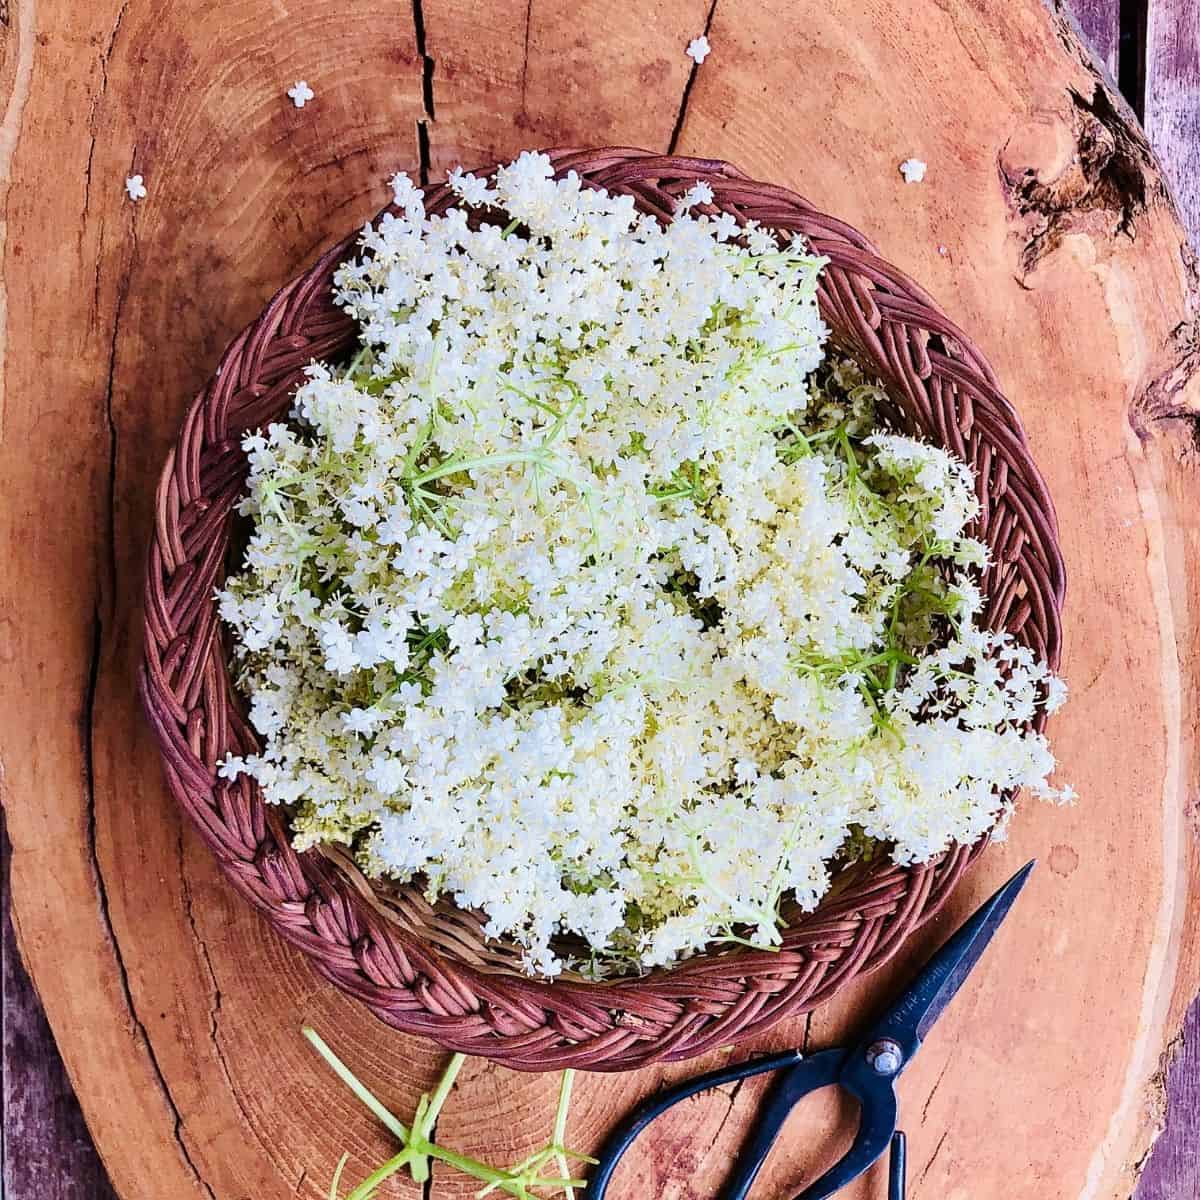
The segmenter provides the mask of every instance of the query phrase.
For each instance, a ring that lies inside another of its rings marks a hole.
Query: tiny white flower
[[[714,196],[711,185],[705,181],[697,181],[681,197],[677,210],[680,215],[697,206],[712,203]]]
[[[130,200],[136,202],[146,198],[147,191],[142,174],[135,174],[126,178],[125,183],[125,189]]]
[[[220,778],[230,781],[235,781],[241,774],[245,773],[247,769],[245,760],[241,756],[230,755],[218,765],[218,774]]]
[[[927,164],[922,160],[915,158],[908,158],[899,164],[899,169],[906,183],[917,183],[922,182],[926,174]]]
[[[1050,677],[1046,683],[1047,696],[1045,703],[1046,710],[1052,713],[1058,710],[1066,701],[1068,693],[1067,683],[1058,677]]]
[[[315,92],[305,80],[298,80],[286,93],[297,109],[302,109],[307,102],[315,99]]]
[[[711,46],[706,35],[702,34],[689,42],[685,53],[698,65],[702,64],[711,51]]]

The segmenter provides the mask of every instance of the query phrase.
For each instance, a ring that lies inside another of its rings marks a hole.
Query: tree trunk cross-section
[[[232,335],[317,251],[377,210],[394,169],[432,174],[542,145],[623,143],[731,159],[752,175],[789,185],[871,235],[886,256],[920,279],[985,349],[1023,418],[1058,505],[1069,579],[1064,668],[1074,697],[1051,729],[1077,808],[1023,807],[1007,846],[994,847],[901,962],[755,1047],[832,1044],[998,881],[1035,854],[1042,864],[998,941],[900,1086],[914,1198],[1127,1198],[1158,1121],[1165,1050],[1197,985],[1195,810],[1188,807],[1196,709],[1197,291],[1195,266],[1157,168],[1128,111],[1110,93],[1063,18],[1034,0],[672,0],[417,0],[228,0],[9,0],[0,23],[0,321],[0,479],[0,778],[11,833],[13,922],[98,1146],[119,1195],[240,1200],[322,1195],[343,1150],[354,1180],[389,1153],[384,1134],[318,1063],[298,1032],[311,1021],[402,1115],[437,1075],[445,1055],[429,1043],[391,1033],[328,987],[224,887],[212,861],[169,803],[132,688],[140,641],[139,592],[155,479],[184,407]],[[646,1137],[619,1178],[623,1198],[710,1196],[753,1117],[761,1085],[750,1083],[687,1105]],[[544,1138],[557,1081],[470,1061],[440,1120],[439,1139],[495,1161],[513,1160]],[[852,1112],[823,1096],[795,1116],[755,1195],[790,1195],[846,1138]],[[617,1115],[661,1083],[728,1058],[721,1053],[687,1065],[579,1079],[569,1140],[594,1147]],[[471,1181],[436,1172],[428,1196],[467,1197]],[[896,165],[911,155],[930,164],[924,184],[905,185]],[[699,69],[682,52],[705,29],[714,51]],[[136,207],[124,198],[123,179],[138,172],[150,194]],[[303,78],[317,98],[297,111],[283,93]],[[877,1173],[845,1194],[881,1195]],[[422,1188],[396,1181],[382,1195],[417,1197]]]

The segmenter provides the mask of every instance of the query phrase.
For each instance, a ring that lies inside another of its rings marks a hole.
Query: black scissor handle
[[[898,1121],[898,1103],[894,1088],[894,1079],[871,1076],[861,1058],[862,1051],[856,1051],[844,1057],[844,1069],[840,1071],[837,1083],[857,1099],[860,1109],[859,1127],[851,1146],[839,1161],[794,1197],[794,1200],[824,1200],[870,1169],[892,1144]],[[902,1140],[898,1152],[901,1157],[900,1169],[903,1169],[904,1144]]]
[[[767,1097],[752,1132],[737,1159],[722,1194],[722,1200],[746,1200],[751,1187],[789,1115],[803,1098],[828,1086],[838,1086],[853,1095],[860,1105],[859,1126],[853,1143],[839,1161],[796,1196],[793,1200],[823,1200],[868,1170],[891,1145],[897,1122],[897,1101],[892,1080],[870,1074],[860,1051],[835,1048],[814,1055],[781,1072]]]
[[[817,1053],[781,1071],[771,1088],[758,1114],[750,1135],[735,1160],[733,1169],[722,1190],[722,1200],[745,1200],[761,1168],[793,1109],[804,1097],[823,1088],[837,1084],[848,1056],[844,1049],[836,1048]]]
[[[720,1085],[774,1071],[779,1071],[721,1194],[723,1200],[744,1200],[792,1110],[808,1094],[838,1084],[855,1096],[860,1106],[860,1125],[853,1144],[841,1159],[797,1196],[794,1200],[823,1200],[869,1169],[890,1146],[897,1124],[897,1101],[891,1080],[862,1077],[851,1061],[857,1052],[835,1047],[803,1059],[796,1050],[709,1072],[652,1097],[636,1109],[610,1136],[588,1180],[588,1200],[603,1200],[612,1175],[627,1150],[652,1121],[683,1100]]]
[[[813,1060],[802,1060],[799,1050],[792,1050],[744,1063],[717,1069],[684,1082],[663,1092],[650,1097],[633,1111],[610,1135],[589,1177],[587,1191],[588,1200],[602,1200],[612,1176],[622,1157],[639,1135],[651,1122],[678,1103],[699,1093],[727,1083],[782,1069],[806,1065]]]

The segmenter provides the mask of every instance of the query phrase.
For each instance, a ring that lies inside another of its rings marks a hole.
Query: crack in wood
[[[194,1179],[212,1200],[216,1200],[215,1193],[198,1168],[182,1134],[184,1118],[173,1097],[151,1040],[134,1002],[128,969],[113,927],[107,888],[97,854],[94,755],[95,709],[104,639],[104,627],[99,605],[94,611],[92,644],[81,724],[85,778],[85,852],[93,878],[102,929],[116,968],[122,994],[132,1027],[135,1041],[145,1053],[162,1096],[172,1115],[174,1140]]]
[[[118,431],[113,412],[113,394],[119,330],[128,296],[133,265],[138,253],[136,223],[130,228],[133,248],[119,283],[109,343],[105,393],[102,413],[107,434],[106,494],[104,500],[104,509],[107,514],[107,563],[107,604],[115,604],[117,572],[115,514],[117,460],[119,447]],[[104,600],[104,588],[100,597]],[[91,780],[89,765],[89,788]],[[91,732],[89,716],[89,737]]]
[[[1187,284],[1188,319],[1179,323],[1170,333],[1171,357],[1166,367],[1158,372],[1136,395],[1130,407],[1129,422],[1140,440],[1145,443],[1153,434],[1155,426],[1160,429],[1173,424],[1181,424],[1185,430],[1184,450],[1189,458],[1200,454],[1200,409],[1197,398],[1181,399],[1200,373],[1200,268],[1195,251],[1184,241],[1179,248]]]
[[[96,130],[96,121],[98,110],[106,95],[109,84],[108,66],[114,50],[116,39],[130,0],[123,0],[110,31],[106,46],[99,58],[99,65],[101,73],[101,85],[91,104],[88,120],[89,146],[85,170],[85,180],[83,206],[83,217],[85,221],[89,211],[93,161],[97,139]],[[80,238],[83,238],[83,226],[81,221]]]
[[[418,172],[419,182],[422,187],[427,186],[430,180],[431,156],[429,127],[435,119],[434,76],[436,65],[434,58],[428,53],[423,6],[423,0],[412,0],[412,13],[416,50],[421,62],[421,84],[423,115],[416,123],[418,158]]]
[[[943,1132],[936,1145],[933,1152],[918,1176],[917,1182],[918,1186],[923,1183],[928,1174],[941,1151],[949,1135],[949,1129]]]
[[[1034,165],[1009,163],[1005,161],[1006,144],[997,155],[997,169],[1005,199],[1014,215],[1027,226],[1019,260],[1022,277],[1026,276],[1072,232],[1079,227],[1080,218],[1089,213],[1110,213],[1113,233],[1133,239],[1133,221],[1146,210],[1149,199],[1146,180],[1154,174],[1151,150],[1140,132],[1130,126],[1113,103],[1106,89],[1097,77],[1089,97],[1072,87],[1067,89],[1075,149],[1070,165],[1055,179],[1043,183]]]
[[[221,991],[205,939],[200,935],[195,918],[192,888],[186,870],[184,831],[180,823],[178,842],[179,868],[185,914],[194,941],[198,948],[210,981],[211,1001],[209,1008],[210,1025],[209,1034],[212,1043],[223,1065],[224,1061],[217,1039],[218,1021],[223,999]]]
[[[682,131],[693,86],[701,64],[693,61],[681,97],[679,106],[668,143],[666,154],[674,154]],[[711,29],[718,0],[711,0],[701,36],[707,37]]]
[[[533,0],[527,0],[525,15],[524,40],[520,92],[520,113],[526,113],[527,82],[531,39]]]
[[[421,1187],[422,1200],[434,1200],[433,1188],[435,1177],[434,1166],[438,1160],[430,1159],[428,1173]],[[428,1141],[436,1144],[438,1126],[440,1119],[440,1112],[431,1124],[428,1135]]]
[[[1145,96],[1148,5],[1145,0],[1118,0],[1119,47],[1117,71],[1120,90],[1127,98],[1138,120],[1142,121],[1145,117]]]
[[[929,1110],[935,1095],[948,1072],[954,1057],[950,1054],[938,1075],[928,1095],[922,1108],[920,1123],[924,1125],[927,1119]]]
[[[184,829],[180,823],[178,840],[179,872],[184,901],[184,911],[189,927],[210,981],[209,1039],[230,1095],[236,1105],[244,1129],[248,1132],[255,1131],[251,1114],[244,1104],[240,1091],[235,1085],[229,1065],[219,1040],[219,1019],[223,1003],[223,994],[218,981],[206,940],[200,934],[195,918],[192,887],[186,868]],[[275,1156],[259,1137],[259,1143],[274,1162]],[[306,1171],[296,1185],[297,1193]]]
[[[429,184],[431,167],[431,155],[428,122],[424,120],[417,120],[418,169],[418,179],[421,186],[425,187]]]
[[[730,1091],[726,1093],[728,1100],[728,1107],[717,1128],[710,1142],[709,1150],[715,1149],[725,1128],[734,1110],[739,1095],[747,1080],[743,1078],[736,1081]]]
[[[417,53],[422,63],[422,97],[425,114],[431,121],[435,116],[433,81],[436,60],[428,53],[422,0],[412,0],[413,18]]]
[[[118,432],[113,409],[113,397],[118,340],[134,263],[137,256],[137,238],[135,226],[131,231],[133,248],[118,285],[109,341],[105,391],[101,412],[107,433],[106,494],[102,501],[107,517],[104,571],[98,574],[98,593],[93,612],[92,636],[80,731],[83,755],[85,802],[85,855],[92,875],[102,929],[116,968],[121,991],[133,1029],[135,1042],[144,1050],[161,1094],[172,1115],[174,1141],[198,1185],[214,1200],[216,1195],[200,1171],[183,1136],[184,1117],[173,1096],[152,1041],[134,1001],[128,968],[113,926],[107,886],[96,848],[96,797],[95,774],[96,700],[104,654],[105,628],[104,611],[115,603],[117,572],[115,514]],[[110,50],[127,4],[125,0],[111,33]]]

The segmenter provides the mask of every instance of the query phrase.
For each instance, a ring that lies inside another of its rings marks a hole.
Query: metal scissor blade
[[[905,1051],[906,1059],[924,1038],[967,978],[1008,913],[1036,864],[1035,860],[1028,863],[983,904],[931,959],[918,978],[876,1026],[867,1041],[888,1037],[895,1039]]]

